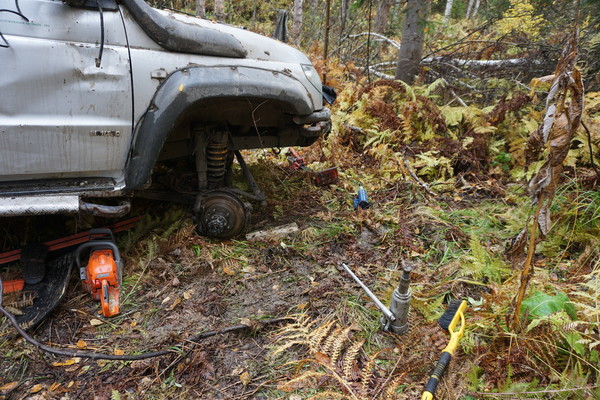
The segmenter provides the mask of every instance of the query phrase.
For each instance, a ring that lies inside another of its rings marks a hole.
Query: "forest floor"
[[[218,241],[197,235],[189,209],[151,201],[135,201],[133,215],[143,216],[134,229],[116,235],[125,262],[120,315],[107,320],[98,314],[99,304],[83,291],[74,272],[61,305],[31,334],[39,341],[57,348],[120,355],[140,354],[163,349],[173,350],[166,356],[136,361],[112,361],[50,356],[23,341],[5,321],[0,326],[0,399],[135,399],[188,398],[211,399],[413,399],[418,397],[449,336],[436,323],[450,299],[466,299],[466,331],[435,396],[440,399],[591,399],[599,397],[600,293],[600,197],[597,172],[584,161],[595,157],[586,150],[599,147],[598,95],[590,94],[591,111],[585,116],[592,136],[579,132],[552,204],[552,228],[545,240],[539,240],[532,262],[534,273],[515,324],[514,299],[520,285],[521,267],[511,262],[511,244],[532,218],[533,209],[524,178],[524,132],[534,130],[542,116],[526,95],[518,93],[488,109],[435,104],[430,97],[442,102],[446,93],[437,81],[426,88],[408,88],[389,80],[360,88],[351,86],[339,97],[332,134],[300,152],[314,171],[336,165],[341,179],[329,187],[315,187],[308,172],[290,169],[285,154],[262,150],[247,154],[251,171],[269,200],[264,209],[255,204],[247,231],[268,231],[294,222],[298,229],[288,235]],[[2,252],[111,223],[90,218],[47,216],[1,220]],[[345,262],[386,305],[406,263],[412,264],[410,331],[402,336],[381,331],[379,309],[342,268]],[[371,208],[355,210],[352,206],[360,182],[367,189]],[[249,327],[192,342],[193,336],[242,324]],[[236,183],[244,188],[241,171],[235,167]]]
[[[270,199],[267,208],[255,208],[249,229],[268,230],[294,221],[300,230],[292,234],[255,240],[216,241],[197,236],[186,209],[148,203],[138,205],[135,212],[145,216],[134,230],[117,236],[126,262],[120,315],[107,320],[98,314],[99,304],[81,290],[78,280],[73,275],[67,294],[57,310],[31,334],[41,341],[56,347],[114,354],[137,354],[184,344],[165,357],[131,362],[58,358],[45,353],[20,340],[5,322],[1,329],[0,398],[54,399],[163,398],[245,399],[352,398],[418,398],[441,349],[446,345],[447,336],[435,323],[447,297],[469,299],[467,344],[468,354],[459,349],[439,389],[438,398],[477,398],[474,382],[485,375],[485,390],[503,387],[511,379],[551,383],[548,367],[517,345],[519,352],[503,344],[510,336],[488,342],[482,333],[497,329],[493,317],[501,297],[511,295],[518,282],[514,272],[504,271],[502,290],[494,282],[455,275],[457,246],[466,244],[478,229],[486,247],[503,246],[502,239],[484,226],[515,210],[515,201],[498,182],[493,187],[504,196],[491,195],[490,187],[441,202],[427,198],[409,181],[399,182],[387,190],[369,193],[372,208],[355,211],[351,205],[355,194],[338,185],[322,188],[312,185],[307,173],[292,170],[269,155],[251,166]],[[339,265],[347,263],[386,304],[399,279],[402,260],[416,265],[412,273],[413,297],[409,333],[397,336],[379,330],[379,310]],[[573,285],[592,270],[586,265],[558,271],[554,284]],[[335,362],[335,344],[310,346],[311,334],[330,321],[327,337],[343,337]],[[185,340],[202,332],[221,329],[243,323],[254,328],[214,336],[193,344]],[[51,217],[52,232],[86,227],[91,221]],[[304,324],[309,330],[296,346],[285,345],[286,334]],[[13,226],[49,226],[48,216],[12,222]],[[592,398],[592,390],[581,389],[574,398]],[[292,319],[262,325],[261,321],[285,317]],[[307,369],[321,372],[312,378],[304,375]],[[355,342],[362,346],[353,354],[348,350]],[[535,264],[543,268],[544,258],[539,258]]]

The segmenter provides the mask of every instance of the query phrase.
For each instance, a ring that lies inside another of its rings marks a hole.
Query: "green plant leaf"
[[[540,318],[561,311],[565,311],[572,319],[576,319],[576,312],[567,295],[563,292],[559,292],[554,296],[553,296],[537,291],[532,295],[530,296],[522,302],[521,312],[527,312],[531,318]]]

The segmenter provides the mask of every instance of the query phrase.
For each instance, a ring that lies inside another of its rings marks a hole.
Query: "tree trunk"
[[[377,9],[376,18],[373,31],[377,33],[385,34],[388,25],[389,17],[392,1],[390,0],[381,0],[377,2]]]
[[[292,35],[293,39],[292,40],[294,45],[299,46],[301,41],[301,37],[303,20],[303,0],[294,0],[293,11],[293,28]]]
[[[447,0],[446,7],[444,15],[443,24],[447,24],[449,21],[451,14],[454,0]]]
[[[473,10],[470,17],[473,18],[477,15],[480,4],[480,0],[476,0]]]
[[[395,78],[403,81],[409,84],[413,83],[418,72],[422,54],[424,39],[424,30],[431,6],[431,0],[409,0],[407,4],[407,11],[404,23],[401,44],[397,62]]]
[[[475,2],[475,0],[469,0],[469,1],[466,13],[466,18],[469,19],[471,18],[471,15],[473,10],[473,6]]]
[[[343,36],[345,31],[346,21],[348,17],[349,11],[350,0],[341,0],[340,21],[340,36]]]
[[[196,4],[195,15],[200,17],[203,18],[205,17],[205,9],[206,11],[205,4],[205,0],[196,0]]]
[[[215,0],[214,5],[215,16],[218,21],[222,21],[224,19],[225,13],[225,4],[224,0]]]

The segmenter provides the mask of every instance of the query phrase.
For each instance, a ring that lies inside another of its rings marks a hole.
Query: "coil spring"
[[[212,142],[208,144],[206,151],[207,165],[207,174],[208,186],[212,189],[224,186],[225,180],[227,151],[228,143],[220,143]]]

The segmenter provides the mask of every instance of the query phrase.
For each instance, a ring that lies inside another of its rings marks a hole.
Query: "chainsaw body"
[[[119,292],[122,280],[122,262],[119,251],[112,238],[112,233],[110,233],[110,240],[100,240],[92,238],[89,242],[83,244],[76,250],[75,259],[80,272],[80,277],[82,281],[82,286],[85,291],[90,293],[93,298],[100,301],[103,315],[106,317],[111,317],[120,313],[119,302]],[[81,262],[82,254],[85,250],[89,250],[89,255],[87,263],[84,267]]]

